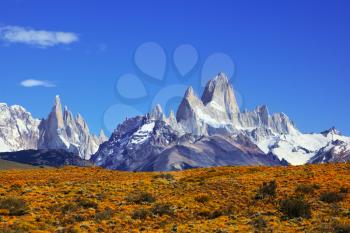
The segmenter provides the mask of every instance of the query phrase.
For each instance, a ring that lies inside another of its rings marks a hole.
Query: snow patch
[[[151,123],[144,124],[138,131],[134,133],[130,142],[132,144],[141,144],[146,141],[149,137],[151,132],[153,131],[155,124],[155,122],[149,122]]]

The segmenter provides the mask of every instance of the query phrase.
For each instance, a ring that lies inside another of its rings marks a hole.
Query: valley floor
[[[5,232],[219,232],[350,232],[350,164],[327,164],[290,167],[223,167],[199,169],[168,173],[137,173],[112,171],[99,168],[85,168],[67,167],[59,169],[9,170],[0,172],[0,231]]]

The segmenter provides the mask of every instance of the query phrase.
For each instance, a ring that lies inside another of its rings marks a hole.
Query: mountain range
[[[82,159],[89,160],[96,165],[111,169],[131,171],[157,171],[180,170],[191,168],[233,165],[267,165],[271,166],[288,165],[299,165],[310,163],[342,162],[350,160],[350,138],[342,135],[334,128],[318,133],[303,133],[299,131],[294,123],[283,113],[270,114],[266,106],[258,106],[252,111],[240,111],[236,99],[234,90],[225,74],[221,73],[208,82],[201,97],[197,96],[193,89],[189,87],[184,96],[176,113],[172,111],[168,117],[163,113],[161,106],[155,106],[150,113],[130,118],[119,124],[108,140],[102,130],[99,137],[90,133],[88,126],[80,114],[74,118],[66,106],[62,111],[60,97],[56,97],[54,107],[46,119],[41,120],[35,119],[23,107],[0,104],[0,151],[14,151],[36,149],[62,150],[77,155]]]
[[[90,133],[88,125],[79,113],[75,118],[67,107],[62,109],[60,97],[56,95],[54,106],[46,119],[36,119],[32,117],[31,113],[24,108],[18,105],[10,106],[0,102],[0,152],[9,152],[25,150],[64,150],[77,155],[83,159],[87,160],[97,151],[100,144],[108,139],[102,129],[99,136]]]

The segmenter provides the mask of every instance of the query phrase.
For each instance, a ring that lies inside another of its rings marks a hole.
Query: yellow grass
[[[320,202],[320,194],[326,192],[339,192],[340,188],[350,189],[350,163],[291,167],[227,167],[199,169],[170,173],[174,179],[170,176],[159,176],[160,173],[138,173],[111,171],[98,168],[84,168],[68,167],[60,169],[14,170],[0,172],[0,200],[12,197],[24,200],[27,205],[26,215],[10,217],[8,209],[0,209],[0,228],[5,231],[32,232],[256,232],[332,232],[337,225],[349,226],[350,210],[350,192],[342,201],[335,203]],[[312,217],[308,219],[302,218],[286,219],[279,209],[280,200],[296,195],[295,190],[299,184],[319,185],[321,187],[308,194],[304,194],[304,199],[311,205]],[[273,180],[277,181],[277,193],[275,197],[270,197],[259,200],[254,199],[263,182],[268,182]],[[136,194],[141,192],[150,194],[155,200],[136,203],[132,201]],[[164,204],[173,212],[162,215],[153,210],[155,205]],[[133,218],[133,212],[142,210],[147,215],[142,219]],[[259,220],[266,224],[256,225]]]

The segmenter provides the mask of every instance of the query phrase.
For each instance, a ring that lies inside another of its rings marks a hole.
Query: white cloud
[[[10,43],[20,43],[37,46],[43,48],[49,47],[61,44],[65,44],[66,45],[78,41],[79,39],[78,35],[74,33],[70,32],[60,32],[40,30],[36,30],[29,28],[22,27],[16,26],[5,26],[0,28],[0,40]]]
[[[21,86],[26,87],[55,87],[56,85],[52,82],[44,80],[28,79],[29,80],[25,80],[20,83]]]

